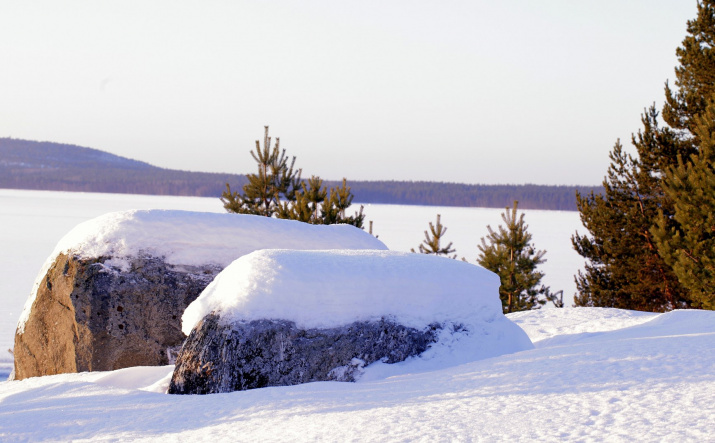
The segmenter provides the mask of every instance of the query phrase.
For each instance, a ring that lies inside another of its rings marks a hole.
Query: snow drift
[[[536,349],[450,367],[448,359],[440,362],[429,372],[414,371],[416,361],[403,363],[394,377],[347,383],[324,382],[205,396],[164,396],[173,367],[134,368],[117,371],[59,375],[0,383],[0,438],[10,441],[118,441],[289,441],[593,441],[696,442],[711,441],[715,431],[715,371],[715,312],[679,311],[665,315],[596,308],[568,308],[525,312],[506,316],[528,327]]]

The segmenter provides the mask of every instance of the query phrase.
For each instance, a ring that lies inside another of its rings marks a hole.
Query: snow
[[[508,314],[508,318],[525,330],[534,343],[539,343],[557,336],[561,339],[565,336],[574,336],[578,334],[605,332],[635,326],[651,320],[659,314],[654,313],[603,308],[586,307],[573,310],[567,317],[563,316],[559,310],[544,309],[536,311],[525,311]]]
[[[294,321],[301,329],[337,327],[355,322],[377,320],[388,315],[404,326],[423,329],[434,323],[450,321],[468,326],[494,321],[503,316],[498,294],[499,280],[497,275],[481,267],[443,257],[392,251],[361,250],[319,251],[260,250],[239,258],[221,272],[186,310],[182,319],[184,333],[188,335],[193,327],[210,312],[218,312],[223,324],[261,319],[278,319]]]
[[[712,441],[715,430],[715,312],[683,311],[661,314],[594,308],[565,308],[510,314],[506,317],[523,328],[535,345],[534,349],[477,360],[459,362],[463,339],[434,350],[431,360],[415,359],[395,365],[371,365],[359,383],[324,382],[207,396],[170,396],[164,394],[173,367],[129,368],[117,371],[59,375],[0,383],[0,440],[5,441],[428,441],[589,441],[699,442]],[[107,212],[135,208],[157,208],[223,212],[218,199],[0,190],[0,298],[0,350],[11,347],[16,320],[35,274],[62,235],[78,223]],[[369,205],[364,212],[375,221],[375,231],[389,248],[404,251],[419,244],[427,224],[439,212],[459,253],[473,263],[478,240],[486,231],[486,224],[498,225],[500,210]],[[567,297],[573,293],[573,274],[583,265],[570,246],[569,236],[581,226],[576,212],[524,211],[537,248],[547,250],[546,281],[554,289],[565,288]]]
[[[128,441],[587,441],[710,442],[715,434],[715,353],[715,312],[689,311],[645,315],[631,311],[580,308],[509,314],[520,323],[529,324],[536,349],[425,371],[412,371],[417,362],[404,364],[398,374],[351,383],[325,382],[204,396],[172,396],[161,393],[162,381],[171,373],[171,367],[133,368],[110,372],[57,375],[0,383],[0,438],[6,441]]]
[[[11,349],[19,317],[39,271],[59,240],[78,224],[106,213],[134,209],[162,209],[225,213],[219,198],[184,197],[15,190],[0,190],[0,255],[0,364],[0,381],[9,374],[12,364],[12,355],[5,350]],[[501,222],[500,209],[386,205],[370,204],[365,207],[366,219],[374,221],[374,231],[390,250],[409,251],[421,242],[428,222],[433,221],[437,213],[441,214],[443,223],[449,228],[445,240],[453,241],[458,253],[471,263],[475,263],[479,238],[487,234],[486,224],[494,226]],[[526,210],[526,220],[537,248],[547,250],[547,262],[541,266],[546,275],[543,281],[554,290],[563,289],[566,306],[570,306],[575,288],[573,277],[584,261],[571,247],[570,237],[575,230],[583,228],[576,212]]]
[[[250,215],[205,213],[174,210],[129,210],[106,214],[79,224],[61,239],[41,269],[18,322],[18,330],[23,331],[39,286],[47,271],[59,254],[71,251],[81,257],[113,257],[106,263],[118,268],[128,268],[126,259],[147,254],[156,257],[162,257],[169,264],[191,266],[212,264],[224,267],[239,257],[259,249],[270,248],[313,249],[387,249],[383,243],[360,229],[347,225],[337,225],[323,226]]]
[[[435,322],[443,326],[436,345],[419,357],[420,363],[411,370],[425,371],[437,366],[452,365],[532,348],[532,343],[522,330],[504,317],[498,295],[499,279],[497,275],[479,266],[443,257],[392,251],[363,250],[303,251],[287,250],[260,250],[239,258],[221,272],[185,311],[182,320],[183,332],[188,335],[197,323],[209,313],[218,313],[222,324],[263,319],[290,320],[303,329],[337,327],[359,321],[372,321],[386,318],[422,331]],[[366,372],[367,378],[384,377],[396,371],[396,365],[377,365]]]
[[[144,253],[164,258],[167,263],[178,265],[197,265],[214,264],[224,267],[240,256],[257,250],[267,248],[310,249],[387,249],[382,242],[360,229],[347,225],[312,225],[295,221],[240,214],[221,214],[171,210],[130,210],[109,213],[80,224],[61,239],[51,255],[52,260],[61,252],[76,251],[83,257],[111,256],[115,259],[138,256]]]

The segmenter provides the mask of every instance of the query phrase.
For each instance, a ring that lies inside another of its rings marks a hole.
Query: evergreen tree
[[[320,209],[321,215],[320,219],[322,224],[349,224],[363,229],[364,217],[363,206],[351,216],[346,215],[346,211],[351,205],[354,197],[344,177],[341,186],[330,189]]]
[[[323,185],[323,180],[314,175],[306,182],[301,179],[302,169],[295,170],[295,156],[289,162],[284,150],[280,150],[280,141],[277,137],[272,149],[267,125],[265,129],[263,148],[256,140],[256,149],[250,153],[259,166],[257,173],[247,175],[248,183],[242,187],[242,192],[232,191],[228,182],[221,198],[227,212],[291,219],[313,224],[350,224],[362,229],[364,220],[363,207],[352,216],[346,216],[346,211],[352,202],[353,196],[344,178],[341,186],[327,190]]]
[[[289,164],[284,150],[280,151],[280,141],[277,137],[273,148],[271,148],[271,138],[268,134],[269,127],[265,125],[264,142],[262,149],[258,140],[256,142],[256,149],[251,151],[251,155],[257,163],[258,169],[257,174],[247,174],[248,183],[243,186],[243,193],[232,192],[228,183],[221,197],[224,207],[228,212],[259,215],[270,217],[276,215],[281,205],[281,200],[294,201],[296,191],[300,184],[301,170],[294,171],[295,158],[294,156]]]
[[[604,195],[576,195],[582,222],[592,236],[582,236],[577,233],[571,239],[577,252],[587,259],[584,272],[579,271],[575,281],[579,292],[575,299],[576,306],[593,306],[650,311],[663,311],[684,306],[683,291],[672,271],[659,255],[654,241],[649,231],[663,198],[659,187],[653,187],[654,176],[642,170],[636,159],[625,153],[619,141],[610,155],[611,163],[604,184]],[[643,118],[648,135],[655,132],[653,125],[655,114]],[[645,148],[650,137],[642,134],[633,140],[637,147]]]
[[[480,253],[477,261],[483,267],[499,275],[501,283],[499,291],[504,313],[540,308],[546,301],[551,300],[558,306],[556,294],[551,294],[549,288],[540,284],[544,274],[536,270],[537,266],[545,262],[544,256],[547,251],[536,251],[531,244],[532,235],[527,230],[529,226],[525,224],[523,213],[517,218],[517,208],[518,204],[516,200],[511,210],[507,207],[502,216],[505,226],[500,225],[497,232],[488,226],[488,242],[483,237],[479,246]]]
[[[422,244],[419,245],[419,252],[425,254],[443,255],[448,256],[457,251],[451,248],[453,242],[450,242],[447,246],[443,247],[441,245],[442,238],[448,229],[441,224],[441,218],[440,214],[437,214],[435,226],[429,221],[429,231],[424,231],[425,237]],[[458,255],[454,254],[451,258],[455,259]],[[417,252],[413,249],[411,249],[412,253]]]
[[[715,157],[715,100],[711,100],[709,105],[704,112],[693,119],[696,125],[693,129],[698,142],[699,152],[692,155],[688,161],[680,161],[678,166],[668,170],[664,182],[665,191],[674,203],[673,221],[669,220],[661,211],[657,226],[652,231],[657,243],[660,253],[668,264],[672,267],[679,280],[689,291],[693,307],[715,310],[715,170],[713,164]]]
[[[643,128],[632,140],[636,156],[625,155],[619,142],[611,153],[611,164],[604,182],[604,196],[577,195],[578,207],[584,225],[590,233],[590,237],[577,234],[572,238],[575,249],[588,261],[584,272],[579,272],[576,278],[579,293],[575,299],[579,306],[604,306],[653,311],[663,311],[690,306],[690,294],[672,268],[673,260],[666,259],[668,252],[658,246],[666,244],[654,237],[656,232],[660,235],[682,231],[675,215],[674,192],[669,191],[664,179],[682,160],[697,154],[699,142],[695,129],[697,117],[702,112],[715,87],[715,55],[713,48],[715,29],[715,9],[713,0],[705,0],[698,4],[698,17],[688,22],[688,33],[677,53],[680,64],[676,69],[676,91],[671,90],[667,82],[665,88],[666,102],[663,109],[664,127],[658,127],[658,112],[652,107],[642,116]],[[659,228],[653,228],[659,219]]]
[[[666,82],[666,101],[663,111],[663,117],[666,123],[692,144],[697,144],[696,123],[693,118],[706,110],[708,100],[715,92],[715,0],[703,0],[698,2],[696,18],[687,22],[687,29],[688,35],[684,38],[681,47],[677,48],[676,53],[680,65],[675,69],[676,75],[675,85],[678,89],[674,92]],[[690,153],[685,152],[683,157],[687,158]]]

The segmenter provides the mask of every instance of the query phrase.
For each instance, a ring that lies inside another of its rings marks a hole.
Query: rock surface
[[[212,313],[206,316],[192,331],[179,353],[169,390],[170,394],[198,394],[221,393],[272,386],[284,386],[317,381],[354,381],[359,377],[362,367],[381,360],[387,363],[395,363],[424,352],[436,339],[440,326],[433,325],[423,331],[400,325],[389,320],[355,322],[345,326],[326,329],[298,329],[294,322],[285,320],[259,320],[236,322],[223,325],[218,315]]]
[[[186,337],[181,330],[181,317],[184,310],[201,292],[222,268],[214,265],[199,267],[173,266],[156,257],[136,257],[125,260],[130,269],[120,269],[112,266],[108,257],[88,259],[66,254],[59,254],[47,272],[38,288],[31,314],[20,331],[16,332],[14,349],[15,361],[15,379],[72,372],[113,370],[132,366],[167,365]]]
[[[250,215],[206,213],[168,210],[132,210],[111,213],[80,223],[60,240],[40,271],[18,322],[15,340],[15,379],[69,372],[110,370],[139,365],[162,365],[170,362],[186,336],[180,328],[183,311],[214,278],[219,272],[241,256],[266,248],[291,249],[387,249],[384,244],[366,232],[349,225],[322,226]]]

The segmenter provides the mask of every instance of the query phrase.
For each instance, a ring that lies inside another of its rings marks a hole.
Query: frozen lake
[[[131,209],[176,209],[209,212],[225,212],[219,198],[208,198],[38,191],[0,190],[0,298],[0,363],[8,368],[16,323],[39,270],[62,236],[79,223],[108,212]],[[441,214],[442,222],[448,229],[445,240],[452,243],[459,257],[465,257],[470,263],[476,263],[480,238],[487,234],[487,224],[495,228],[502,222],[500,209],[388,205],[369,204],[365,206],[366,219],[374,222],[373,231],[390,249],[408,251],[421,243],[429,222],[434,222],[437,214]],[[577,212],[527,210],[525,220],[533,237],[533,246],[546,251],[547,262],[541,268],[546,275],[543,282],[551,287],[552,291],[564,289],[564,300],[567,306],[571,306],[575,289],[573,277],[584,261],[571,247],[570,236],[578,229],[583,230]]]

